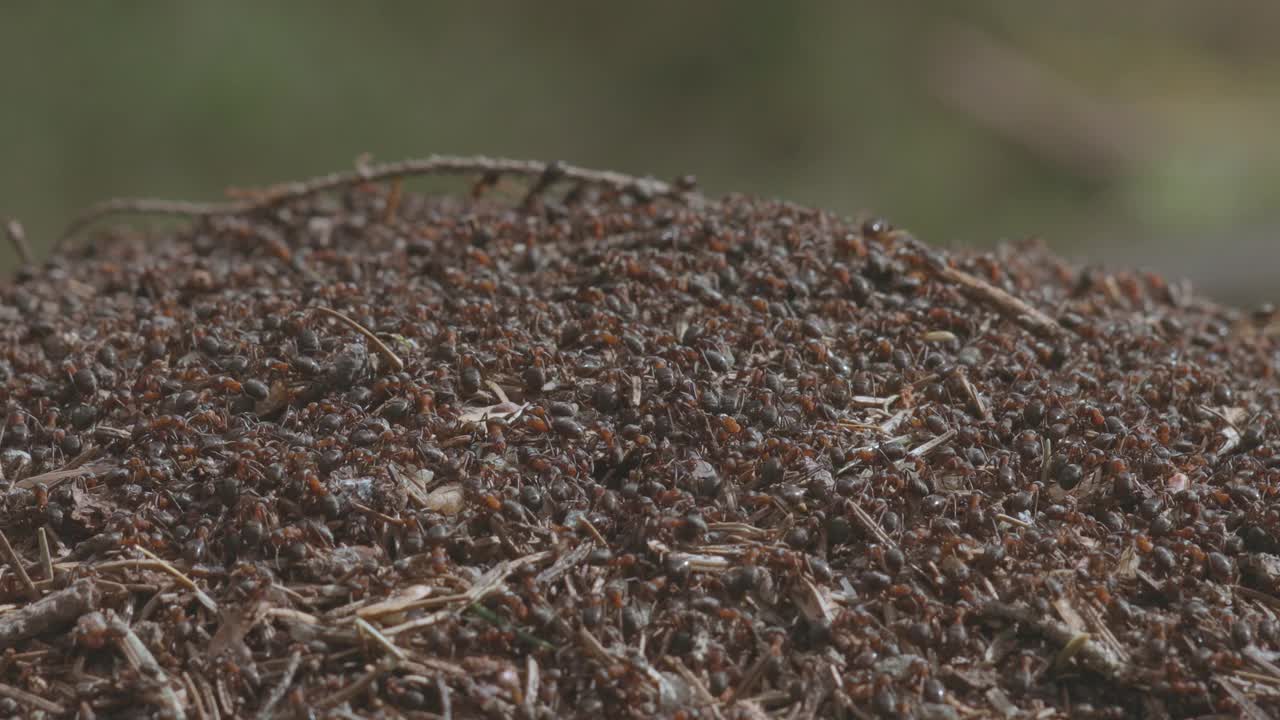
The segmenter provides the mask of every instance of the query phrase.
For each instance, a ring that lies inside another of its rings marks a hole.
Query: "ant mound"
[[[274,188],[221,206],[115,200],[91,212],[164,212],[191,217],[175,230],[102,230],[0,287],[1,468],[0,712],[21,717],[601,717],[1167,717],[1280,714],[1280,560],[1277,344],[1270,317],[1224,309],[1154,275],[1073,268],[1031,245],[985,254],[940,252],[879,220],[858,225],[821,211],[741,196],[709,199],[693,189],[562,165],[434,157]],[[430,171],[480,176],[471,194],[436,198],[403,190],[400,179]]]

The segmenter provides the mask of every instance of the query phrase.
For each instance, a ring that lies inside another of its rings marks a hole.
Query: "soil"
[[[880,220],[859,223],[789,204],[737,196],[709,200],[692,190],[536,165],[530,192],[512,191],[510,167],[484,173],[472,192],[437,198],[404,191],[394,172],[274,191],[224,206],[169,208],[192,218],[171,231],[116,224],[0,286],[0,524],[4,565],[0,580],[0,715],[62,717],[760,717],[1079,718],[1274,716],[1280,712],[1280,547],[1277,340],[1271,312],[1225,309],[1153,274],[1072,267],[1031,244],[983,254],[934,250]],[[163,209],[124,201],[115,210]]]

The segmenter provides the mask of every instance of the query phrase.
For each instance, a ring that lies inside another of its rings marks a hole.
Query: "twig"
[[[365,673],[354,682],[331,695],[316,702],[315,706],[320,709],[326,709],[338,706],[354,698],[369,687],[382,675],[391,670],[391,665],[384,659]]]
[[[879,426],[879,431],[882,435],[891,436],[894,431],[911,413],[911,409],[904,409],[894,415]],[[890,439],[881,444],[886,444],[894,440]]]
[[[68,479],[84,475],[92,475],[114,468],[108,464],[91,462],[79,465],[69,463],[67,467],[43,473],[25,478],[15,483],[16,487],[25,488],[31,488],[38,484],[44,484],[47,489],[52,489]],[[100,431],[103,426],[99,426]]]
[[[16,219],[10,219],[6,224],[6,233],[18,254],[24,264],[30,264],[35,260],[26,237],[24,228],[20,221]]]
[[[6,649],[22,641],[69,624],[99,606],[101,594],[95,581],[82,578],[63,590],[51,594],[29,605],[0,617],[0,650]]]
[[[12,547],[5,533],[0,529],[0,548],[3,552],[9,564],[15,572],[31,600],[39,600],[41,595],[28,574],[21,558]]]
[[[260,197],[250,200],[215,203],[185,202],[146,198],[115,198],[93,205],[77,216],[54,245],[53,253],[61,252],[67,240],[96,220],[113,215],[127,213],[192,217],[206,217],[232,215],[267,209],[324,192],[360,184],[425,175],[457,175],[480,174],[498,176],[504,175],[542,178],[551,164],[538,162],[476,156],[433,156],[369,166],[353,171],[334,173],[299,182],[287,183],[266,189]],[[593,170],[559,163],[559,178],[605,187],[643,197],[662,197],[681,198],[691,203],[701,202],[701,195],[683,192],[667,183],[649,178],[640,178],[616,172]]]
[[[313,615],[292,608],[282,607],[273,607],[266,610],[265,617],[273,619],[280,619],[312,626],[320,624],[320,619]]]
[[[1032,523],[1029,523],[1009,515],[1001,513],[998,513],[993,516],[995,520],[1005,522],[1025,528],[1033,527]]]
[[[391,185],[383,215],[383,223],[391,223],[394,219],[400,207],[402,198],[403,183],[400,179],[396,179]]]
[[[1033,630],[1047,639],[1070,650],[1070,656],[1077,657],[1083,666],[1113,681],[1128,685],[1141,684],[1135,669],[1116,659],[1099,644],[1061,624],[1045,618],[1043,614],[1030,608],[992,600],[978,607],[977,614],[983,617],[1017,623]]]
[[[1009,293],[973,275],[943,263],[929,264],[933,272],[941,279],[958,285],[982,302],[992,305],[999,311],[1014,318],[1030,330],[1043,336],[1052,337],[1059,336],[1064,330],[1056,320]]]
[[[205,706],[199,690],[189,672],[184,671],[181,677],[184,687],[195,710],[196,717],[200,720],[208,720],[209,713]]]
[[[218,608],[216,602],[202,590],[198,586],[195,582],[171,564],[140,545],[137,549],[146,556],[157,563],[159,568],[167,572],[195,594],[197,600],[211,612],[217,614]]]
[[[520,204],[521,209],[528,210],[532,208],[538,197],[563,177],[562,173],[563,163],[559,161],[552,161],[546,165],[543,171],[530,187]]]
[[[531,654],[526,657],[526,678],[523,702],[525,715],[532,718],[537,716],[536,707],[540,683],[540,670],[536,658]]]
[[[1280,685],[1280,676],[1266,674],[1243,670],[1238,670],[1234,672],[1234,676],[1251,682],[1263,684],[1273,687]]]
[[[981,420],[990,420],[990,414],[988,409],[974,386],[962,370],[957,376],[976,413]]]
[[[452,709],[449,685],[445,681],[443,675],[436,675],[436,683],[441,702],[441,717],[445,720],[452,720]]]
[[[949,429],[943,433],[933,438],[908,452],[908,456],[912,458],[919,458],[924,456],[956,435],[956,429]]]
[[[372,332],[351,318],[337,311],[321,306],[315,306],[313,309],[340,321],[358,332],[371,342],[378,353],[388,360],[396,372],[404,370],[404,362]]]
[[[1280,678],[1280,668],[1267,657],[1260,649],[1255,646],[1248,646],[1240,652],[1244,657],[1252,662],[1260,668],[1271,674],[1273,678]]]
[[[1042,486],[1047,486],[1051,467],[1052,440],[1046,436],[1042,441],[1041,465],[1039,478]]]
[[[667,557],[676,565],[687,568],[691,571],[708,572],[722,572],[729,569],[732,565],[731,559],[717,555],[679,552],[670,552]]]
[[[420,609],[424,610],[451,605],[467,606],[482,600],[502,586],[508,576],[523,564],[530,564],[542,561],[552,554],[548,551],[541,551],[512,560],[502,561],[489,570],[464,592],[447,595],[429,596],[395,605],[385,604],[367,607],[361,615],[367,621],[391,614],[405,613]]]
[[[64,707],[52,701],[38,695],[4,683],[0,683],[0,696],[4,696],[23,704],[53,715],[62,715],[68,712]]]
[[[128,569],[135,570],[160,570],[168,572],[167,568],[172,566],[166,561],[141,558],[129,558],[125,559],[106,560],[92,564],[93,570],[98,573],[116,570]],[[60,561],[59,567],[75,567],[83,564],[79,562],[68,563]]]
[[[853,406],[878,408],[887,411],[888,407],[898,400],[901,395],[895,394],[887,397],[882,397],[855,395],[850,399],[849,404]]]
[[[195,681],[202,699],[202,704],[206,709],[212,720],[221,720],[222,715],[217,703],[212,686],[202,675]]]
[[[1250,699],[1245,693],[1238,688],[1225,677],[1218,676],[1214,679],[1225,691],[1241,712],[1241,717],[1250,720],[1265,720],[1271,716]]]
[[[158,682],[161,698],[175,720],[185,720],[186,715],[184,706],[173,689],[170,677],[130,626],[118,617],[103,620],[116,636],[116,641],[122,653],[131,666],[140,671],[146,676]]]
[[[592,549],[592,544],[583,542],[570,551],[560,554],[554,562],[535,576],[535,585],[540,587],[558,581],[564,574],[581,565],[582,561],[589,555]]]
[[[41,558],[41,563],[44,580],[52,580],[54,576],[54,572],[50,548],[47,531],[44,527],[39,527],[37,534]]]
[[[287,666],[281,679],[272,689],[257,715],[260,720],[270,720],[273,716],[274,708],[287,693],[300,666],[302,655],[296,649],[291,655]]]
[[[617,660],[585,626],[579,628],[578,635],[579,642],[584,648],[588,655],[603,663],[613,663]]]
[[[856,503],[852,503],[851,508],[855,518],[865,531],[872,535],[879,542],[887,548],[896,548],[897,545],[871,516]]]
[[[435,591],[434,587],[423,585],[414,585],[400,591],[384,600],[377,601],[367,605],[350,605],[330,610],[326,615],[331,618],[343,617],[353,613],[363,618],[375,618],[397,614],[401,609],[425,597],[431,596]]]
[[[511,623],[505,621],[493,611],[479,604],[469,606],[468,611],[498,628],[511,631],[519,638],[531,644],[546,650],[555,650],[557,646]]]
[[[603,547],[608,547],[608,542],[594,525],[584,516],[580,516],[578,519],[579,524],[588,530],[589,534]]]
[[[674,669],[693,690],[699,701],[708,712],[712,718],[722,719],[723,715],[720,711],[720,702],[708,689],[699,676],[687,667],[678,657],[669,656],[665,658],[668,665]]]
[[[749,693],[763,674],[765,667],[772,656],[771,651],[765,650],[743,674],[737,686],[733,689],[732,698],[739,702]]]
[[[846,454],[856,456],[862,452],[879,450],[884,446],[910,439],[911,435],[901,435],[894,437],[889,437],[883,441],[868,445],[847,449]],[[836,470],[834,475],[838,477],[863,464],[863,460],[856,458]],[[899,424],[901,419],[911,412],[905,409],[885,424],[882,429],[890,423]]]
[[[355,617],[355,626],[363,633],[372,638],[375,642],[400,661],[405,661],[407,657],[403,651],[363,618]]]
[[[393,526],[404,526],[411,521],[401,518],[393,517],[357,502],[351,501],[352,508],[372,518],[376,519]]]

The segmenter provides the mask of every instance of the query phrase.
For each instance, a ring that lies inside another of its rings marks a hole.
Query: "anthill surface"
[[[0,289],[0,394],[4,407],[0,525],[13,549],[0,579],[0,710],[12,716],[149,717],[685,717],[1172,717],[1280,713],[1280,580],[1275,443],[1277,345],[1265,316],[1229,312],[1153,275],[1074,268],[1029,245],[987,254],[938,252],[879,221],[860,225],[813,209],[736,196],[693,204],[601,192],[525,203],[421,196],[375,184],[264,210],[195,220],[174,231],[107,230]]]

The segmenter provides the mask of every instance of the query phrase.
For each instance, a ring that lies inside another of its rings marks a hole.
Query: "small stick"
[[[603,547],[608,547],[608,542],[594,525],[584,516],[580,516],[578,520],[581,526],[586,528],[591,536]]]
[[[857,395],[850,398],[849,404],[854,406],[879,408],[885,410],[897,400],[900,396],[896,394],[885,397],[881,397]]]
[[[588,629],[584,626],[579,628],[578,634],[580,643],[584,646],[584,650],[592,657],[603,663],[607,664],[617,662],[618,658],[612,655]]]
[[[351,506],[360,512],[393,526],[402,526],[409,524],[409,520],[390,516],[368,507],[358,502],[352,501]]]
[[[26,570],[21,558],[12,547],[5,533],[0,529],[0,548],[3,552],[9,564],[13,569],[32,600],[39,600],[41,596],[40,592],[31,579]]]
[[[481,174],[488,176],[512,175],[538,179],[544,176],[550,164],[538,162],[476,156],[467,157],[434,155],[427,157],[361,167],[354,171],[334,173],[299,182],[288,183],[269,188],[258,199],[220,203],[179,202],[147,198],[115,198],[93,205],[78,215],[66,229],[52,249],[55,254],[62,251],[67,240],[96,220],[116,214],[129,213],[191,217],[206,217],[232,215],[267,209],[323,192],[360,184],[425,175],[458,175]],[[592,170],[566,164],[559,164],[559,178],[606,187],[644,197],[662,197],[681,198],[693,205],[702,201],[701,195],[681,191],[666,183],[650,178],[640,178],[616,172]]]
[[[108,571],[125,569],[142,570],[159,570],[167,572],[171,564],[164,561],[139,558],[129,558],[127,559],[108,560],[92,564],[94,571],[100,573]],[[74,566],[80,563],[59,563],[60,566]]]
[[[956,429],[949,429],[942,434],[939,435],[911,450],[907,455],[912,458],[919,458],[924,456],[956,435]]]
[[[43,526],[38,529],[37,535],[41,557],[41,562],[44,579],[48,580],[52,580],[54,576],[54,571],[47,531]]]
[[[403,622],[397,625],[386,628],[381,631],[384,636],[391,637],[407,631],[421,628],[436,624],[449,618],[453,615],[452,611],[445,610],[439,611]]]
[[[911,413],[911,409],[905,409],[900,411],[879,426],[880,433],[887,436],[892,434],[893,432]]]
[[[337,311],[321,306],[315,306],[314,309],[322,313],[340,321],[358,332],[371,342],[378,352],[389,361],[393,368],[398,372],[404,370],[404,362],[386,345],[369,330],[351,318]]]
[[[1280,669],[1262,652],[1257,648],[1253,646],[1248,646],[1242,650],[1241,654],[1262,669],[1270,673],[1274,679],[1280,679]]]
[[[865,531],[872,535],[879,542],[889,548],[896,548],[897,544],[892,539],[870,515],[856,503],[852,503],[851,508],[854,514],[855,518]]]
[[[958,285],[980,300],[993,306],[1002,313],[1012,316],[1030,330],[1042,335],[1053,337],[1062,333],[1063,328],[1056,320],[1009,293],[973,275],[945,264],[931,265],[932,270],[939,278]]]
[[[534,579],[535,585],[540,587],[548,584],[557,582],[564,574],[579,566],[591,552],[592,544],[584,542],[576,546],[573,550],[563,553],[548,567],[540,572]]]
[[[171,564],[140,545],[137,549],[146,556],[159,564],[158,567],[177,579],[179,583],[193,592],[199,602],[215,615],[219,611],[216,602],[210,597],[191,579]]]
[[[92,462],[75,466],[74,461],[66,467],[56,470],[46,472],[25,478],[14,484],[19,488],[31,488],[37,484],[44,483],[48,489],[52,489],[67,479],[83,475],[93,475],[99,472],[103,472],[114,467],[104,463]],[[103,430],[102,425],[97,430]]]
[[[467,611],[487,622],[502,629],[511,631],[519,638],[531,644],[547,650],[555,650],[556,646],[545,640],[523,629],[505,621],[497,613],[477,603],[468,606]]]
[[[0,696],[4,696],[23,704],[54,715],[62,715],[68,712],[65,708],[52,701],[38,695],[4,683],[0,683]]]
[[[223,716],[235,717],[235,703],[228,691],[225,679],[220,675],[215,678],[214,685],[215,691],[214,696],[214,700],[221,704],[222,709],[219,713],[216,703],[214,706],[214,713],[218,715],[219,719]]]
[[[436,675],[436,684],[441,700],[441,715],[444,720],[452,720],[452,709],[449,685],[445,681],[443,675]]]
[[[76,581],[67,588],[51,594],[18,610],[0,616],[0,651],[25,640],[69,624],[98,607],[101,597],[97,584],[88,578]]]
[[[467,606],[479,602],[503,585],[506,578],[520,566],[542,561],[552,554],[548,551],[542,551],[513,560],[504,561],[494,566],[464,592],[447,595],[433,595],[395,605],[384,604],[379,607],[370,607],[360,616],[367,620],[374,619],[390,614],[405,613],[420,609],[424,610],[451,605]]]
[[[208,720],[209,715],[204,705],[203,700],[196,685],[189,672],[183,672],[181,678],[185,689],[191,702],[195,709],[195,713],[198,720]]]
[[[750,667],[743,673],[742,677],[737,686],[733,689],[731,697],[735,700],[742,698],[751,691],[755,684],[763,674],[765,666],[771,657],[770,651],[764,651]]]
[[[965,391],[973,405],[973,408],[977,413],[980,420],[990,420],[990,413],[976,389],[968,378],[966,374],[960,372],[959,379]]]
[[[1070,650],[1070,655],[1078,658],[1083,666],[1112,680],[1124,684],[1136,684],[1139,680],[1133,668],[1116,659],[1097,643],[1061,624],[1044,618],[1042,614],[1028,607],[1014,605],[993,600],[978,607],[977,612],[982,617],[1014,622],[1033,630],[1048,640],[1062,646],[1064,650]]]
[[[178,720],[186,720],[185,708],[172,686],[171,679],[146,646],[131,628],[119,618],[114,616],[104,621],[116,636],[116,642],[129,664],[147,676],[159,682],[161,696],[170,711],[170,716]]]
[[[1216,683],[1220,685],[1237,706],[1241,713],[1241,717],[1250,720],[1264,720],[1272,716],[1254,702],[1242,691],[1225,677],[1217,675],[1214,679]]]
[[[1042,444],[1042,465],[1040,473],[1040,483],[1047,486],[1050,472],[1050,461],[1052,449],[1052,442],[1050,438],[1044,437]]]
[[[195,680],[202,698],[202,703],[213,720],[221,720],[221,714],[212,688],[208,681],[202,676]]]
[[[698,675],[691,670],[677,657],[669,656],[665,658],[668,665],[673,668],[692,689],[704,708],[708,710],[711,717],[718,720],[722,720],[723,715],[720,711],[718,698],[711,694],[709,690]]]
[[[342,704],[354,698],[375,682],[377,678],[386,673],[390,668],[386,662],[381,662],[371,668],[359,678],[349,685],[339,690],[331,695],[316,702],[315,707],[322,709],[332,708]]]
[[[404,652],[384,635],[368,622],[362,618],[356,616],[355,624],[358,629],[370,637],[398,660],[403,661],[408,659]]]
[[[1028,523],[1017,518],[1003,513],[998,513],[994,515],[994,519],[998,521],[1005,522],[1025,528],[1034,526],[1030,523]]]
[[[552,161],[546,165],[544,169],[528,190],[520,205],[523,210],[531,209],[538,197],[563,177],[562,171],[563,163],[559,161]]]
[[[531,654],[526,657],[526,680],[524,694],[524,709],[527,717],[537,717],[535,712],[540,683],[540,670],[536,658]]]
[[[400,206],[402,194],[402,187],[403,183],[401,179],[397,179],[392,184],[386,203],[383,218],[383,223],[389,223],[394,220]]]
[[[301,653],[295,650],[291,655],[287,666],[279,682],[274,686],[257,715],[261,720],[270,720],[273,716],[274,708],[287,693],[300,666],[302,657]]]
[[[27,240],[24,228],[20,221],[16,219],[10,219],[6,224],[6,229],[8,237],[15,248],[19,256],[24,264],[31,264],[34,258]]]

